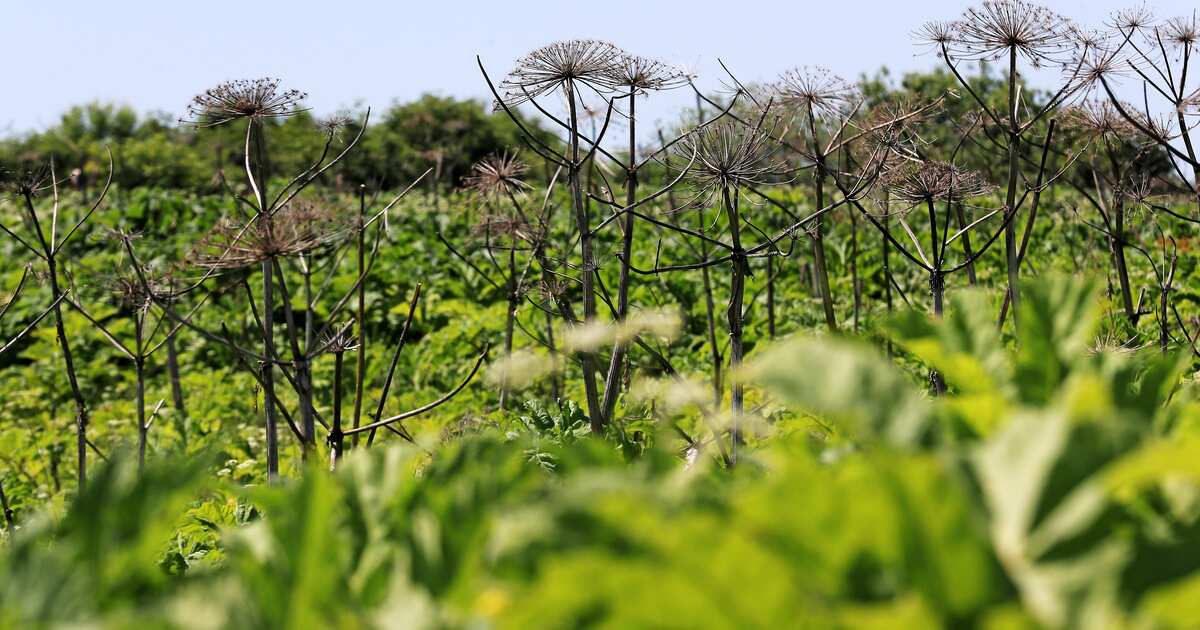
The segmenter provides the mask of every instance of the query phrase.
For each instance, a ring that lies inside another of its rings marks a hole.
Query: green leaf
[[[932,415],[928,400],[914,388],[907,376],[873,349],[857,343],[839,339],[803,339],[784,343],[772,348],[752,362],[743,376],[747,380],[761,384],[798,408],[837,421],[848,434],[857,438],[876,438],[898,445],[914,445],[928,436]]]
[[[988,296],[981,290],[968,290],[952,296],[949,307],[940,321],[915,310],[903,311],[885,322],[884,329],[895,342],[940,373],[959,392],[969,395],[987,396],[994,401],[997,395],[1010,393],[1012,375],[1011,360],[1002,343],[994,322],[994,309]]]

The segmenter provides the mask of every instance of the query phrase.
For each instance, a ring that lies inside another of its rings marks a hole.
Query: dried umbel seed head
[[[936,52],[939,57],[944,56],[944,52],[956,42],[957,34],[957,26],[956,22],[936,20],[925,23],[912,33],[912,38],[919,44]]]
[[[1121,47],[1107,48],[1105,44],[1081,49],[1080,54],[1082,58],[1077,57],[1076,61],[1066,65],[1072,69],[1079,67],[1074,73],[1073,79],[1084,89],[1090,91],[1102,85],[1102,81],[1120,77],[1128,73],[1130,68],[1128,60]]]
[[[556,91],[565,86],[575,89],[585,85],[598,92],[611,92],[617,85],[615,77],[620,64],[626,55],[618,47],[606,42],[587,39],[579,39],[555,42],[535,50],[518,60],[516,67],[500,84],[506,105],[516,105]]]
[[[141,278],[134,274],[123,273],[107,280],[105,284],[108,291],[118,305],[133,312],[146,312],[152,307],[155,296],[169,292],[169,282],[154,278],[147,278],[145,285]]]
[[[951,52],[954,57],[984,60],[991,60],[1006,56],[1014,52],[1036,66],[1059,63],[1068,58],[1075,46],[1076,30],[1070,20],[1047,8],[1021,0],[985,0],[980,6],[968,9],[955,24],[955,35]]]
[[[786,171],[786,164],[776,157],[780,146],[761,130],[728,120],[721,120],[687,134],[674,148],[678,158],[688,163],[695,156],[687,177],[695,193],[691,203],[705,204],[710,202],[726,189],[735,194],[745,185],[770,185],[774,179]]]
[[[522,179],[529,167],[516,154],[505,153],[489,155],[472,165],[472,174],[463,181],[471,189],[488,199],[503,198],[522,195],[531,186]]]
[[[1112,34],[1101,30],[1077,27],[1073,27],[1071,33],[1073,43],[1071,47],[1075,52],[1073,61],[1077,62],[1082,51],[1101,50],[1108,50],[1114,48],[1111,44],[1113,39]],[[1079,64],[1069,61],[1063,64],[1065,68],[1072,68]]]
[[[930,161],[919,165],[897,168],[885,176],[884,183],[894,201],[910,206],[928,202],[946,200],[965,200],[984,195],[990,192],[993,188],[979,173],[942,162]]]
[[[1157,189],[1154,180],[1151,176],[1143,174],[1137,174],[1132,176],[1120,186],[1120,192],[1129,200],[1138,207],[1144,209],[1150,209],[1159,203],[1159,198],[1166,196],[1165,191]]]
[[[323,208],[307,203],[291,203],[273,214],[260,216],[248,225],[239,225],[224,220],[210,231],[195,247],[191,256],[192,263],[203,268],[221,270],[240,269],[266,260],[308,254],[339,241],[353,231],[349,221]]]
[[[882,150],[892,152],[899,151],[907,153],[911,146],[922,143],[918,133],[918,126],[936,112],[938,108],[923,105],[911,98],[899,98],[886,100],[873,106],[866,114],[861,127],[871,142],[851,148],[864,148],[871,152]]]
[[[1200,115],[1200,89],[1198,89],[1190,95],[1184,98],[1180,103],[1179,108],[1181,112],[1187,115]]]
[[[1066,125],[1088,135],[1095,136],[1106,135],[1121,138],[1129,138],[1137,136],[1138,131],[1129,121],[1124,118],[1109,100],[1088,100],[1066,110],[1061,118]],[[1133,109],[1131,105],[1126,104],[1122,106],[1127,112]]]
[[[550,276],[548,277],[543,277],[539,284],[539,288],[543,298],[549,303],[555,302],[560,297],[570,292],[571,286],[568,281],[557,276]]]
[[[732,105],[730,112],[735,115],[746,120],[758,120],[768,113],[768,108],[775,105],[774,85],[768,83],[756,82],[745,82],[728,80],[722,82],[720,88],[715,92],[722,97],[725,104]]]
[[[340,112],[331,116],[321,119],[316,122],[316,127],[322,134],[334,139],[340,138],[343,132],[355,122],[353,118],[347,113]]]
[[[320,347],[326,353],[339,354],[356,350],[359,346],[358,339],[352,334],[353,322],[348,322],[334,330],[328,332],[321,338]]]
[[[50,164],[44,163],[36,167],[26,169],[19,173],[5,171],[0,173],[0,183],[5,191],[16,196],[38,197],[44,191],[52,189],[54,185]]]
[[[1200,24],[1197,20],[1197,16],[1194,14],[1190,16],[1181,16],[1172,18],[1166,21],[1159,30],[1166,41],[1180,48],[1191,48],[1200,36]]]
[[[510,241],[533,241],[536,235],[529,223],[520,217],[501,214],[484,216],[473,229],[474,234],[490,240],[496,237],[505,237]],[[499,249],[506,249],[511,245],[500,245]]]
[[[894,149],[878,145],[873,149],[871,154],[863,156],[862,162],[876,174],[876,181],[886,182],[889,177],[900,172],[905,172],[921,162],[919,155],[910,150],[908,144],[900,144]],[[888,187],[882,186],[878,191],[886,191]],[[887,214],[886,209],[883,214]]]
[[[1132,121],[1142,134],[1152,140],[1161,144],[1168,143],[1179,137],[1179,133],[1176,124],[1176,116],[1174,112],[1151,115],[1144,111],[1123,106],[1125,113],[1132,117]]]
[[[305,111],[301,104],[308,94],[295,90],[279,90],[279,79],[263,78],[251,80],[240,80],[223,83],[196,96],[187,109],[188,118],[179,121],[201,127],[210,127],[241,119],[262,119],[286,117]]]
[[[1141,4],[1136,6],[1122,9],[1113,14],[1109,20],[1107,25],[1124,32],[1133,31],[1148,27],[1153,21],[1153,14],[1146,4]]]
[[[688,84],[691,79],[683,70],[656,60],[636,55],[624,55],[612,69],[612,79],[617,86],[640,92],[669,89]]]
[[[818,116],[838,115],[844,112],[849,104],[857,97],[857,92],[851,84],[823,67],[802,66],[783,72],[773,86],[772,95],[782,104],[801,108]]]

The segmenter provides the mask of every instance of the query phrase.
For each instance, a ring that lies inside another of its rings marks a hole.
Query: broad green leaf
[[[837,339],[807,339],[787,342],[771,349],[749,365],[744,375],[747,380],[761,384],[801,410],[821,415],[839,422],[849,435],[864,438],[877,438],[898,445],[914,445],[926,437],[931,427],[932,412],[928,400],[915,389],[906,375],[888,362],[876,351],[859,344]]]
[[[947,382],[960,392],[967,394],[995,396],[1008,393],[1012,376],[1011,361],[994,324],[994,307],[986,294],[976,290],[969,290],[951,297],[949,308],[940,321],[913,310],[905,311],[892,317],[884,326],[890,337],[918,358],[940,372]]]

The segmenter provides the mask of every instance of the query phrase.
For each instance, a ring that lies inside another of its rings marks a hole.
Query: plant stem
[[[182,443],[183,449],[186,453],[187,447],[187,417],[181,381],[178,359],[178,352],[175,340],[176,332],[168,336],[166,343],[168,376],[170,383],[173,404],[178,414],[178,429]]]
[[[6,496],[4,492],[2,480],[0,480],[0,509],[2,509],[5,520],[6,526],[10,536],[15,534],[15,517],[14,513],[11,509]]]
[[[881,280],[884,292],[886,311],[890,317],[893,310],[893,300],[892,281],[890,267],[891,244],[888,238],[890,218],[890,213],[884,212],[882,220],[881,242],[882,246],[881,259]],[[883,191],[882,204],[886,210],[889,206],[889,193],[885,187]],[[885,344],[888,356],[892,356],[892,345],[890,339]]]
[[[1113,228],[1113,236],[1108,239],[1116,268],[1122,296],[1122,304],[1128,320],[1136,330],[1138,319],[1133,300],[1125,252],[1124,215],[1124,203],[1122,199],[1116,199],[1113,210],[1114,223]]]
[[[267,470],[269,482],[274,483],[279,479],[279,461],[277,423],[275,409],[275,398],[273,364],[271,359],[274,355],[273,312],[273,274],[270,260],[262,263],[263,287],[263,352],[265,359],[262,364],[261,372],[264,389],[264,401],[266,424]]]
[[[568,162],[568,179],[572,194],[575,217],[580,239],[583,301],[583,325],[594,321],[596,313],[594,278],[595,273],[592,248],[592,237],[580,175],[578,127],[575,85],[569,81],[565,86],[569,112],[570,158]],[[600,433],[604,428],[605,420],[597,387],[594,352],[588,350],[580,352],[586,400],[591,428],[594,433]]]
[[[774,340],[776,336],[775,297],[774,257],[767,256],[766,298],[768,333],[769,339]]]
[[[944,277],[940,269],[936,269],[930,273],[929,282],[933,303],[934,317],[940,320],[943,315]],[[940,396],[945,394],[947,390],[945,382],[941,373],[935,369],[930,369],[929,378],[932,386],[934,395]]]
[[[977,281],[975,263],[971,260],[974,256],[970,242],[970,236],[969,232],[964,232],[961,237],[963,253],[964,258],[969,261],[965,268],[967,273],[968,281],[971,286],[977,286]],[[961,203],[955,203],[954,208],[959,227],[959,229],[965,229],[967,225],[964,211]]]
[[[850,212],[851,224],[851,247],[849,261],[849,268],[851,277],[853,296],[853,330],[858,332],[860,325],[860,318],[862,306],[862,288],[858,268],[859,247],[858,242],[858,222],[856,213]]]
[[[622,220],[623,234],[622,251],[617,300],[617,321],[622,323],[628,315],[629,299],[630,270],[634,240],[635,216],[627,211]],[[616,343],[612,354],[605,384],[603,404],[605,422],[612,422],[628,346],[624,343]],[[630,86],[629,99],[629,167],[626,172],[626,206],[632,206],[636,201],[636,194],[638,183],[638,174],[635,165],[636,161],[635,88]]]
[[[1009,116],[1008,176],[1005,211],[1007,223],[1004,236],[1007,271],[1008,293],[1014,326],[1018,325],[1019,295],[1019,271],[1020,263],[1017,250],[1017,225],[1012,216],[1015,212],[1016,195],[1018,182],[1020,130],[1017,121],[1017,48],[1010,47],[1008,86],[1009,90],[1008,106]]]
[[[748,264],[740,239],[740,220],[735,196],[731,196],[729,188],[723,188],[723,200],[728,218],[733,252],[733,259],[731,263],[731,289],[727,312],[727,320],[731,342],[730,349],[730,371],[735,373],[743,361],[743,340],[742,336],[743,316],[744,282]],[[733,380],[731,392],[731,411],[732,415],[730,464],[737,464],[737,448],[740,441],[740,422],[744,404],[744,387],[739,380]]]
[[[811,233],[815,283],[821,298],[826,323],[830,332],[836,332],[838,329],[829,282],[823,238],[823,216],[819,216],[812,224]],[[820,151],[814,112],[810,104],[807,112],[810,131],[810,142],[816,161],[814,172],[815,209],[824,208],[824,184],[826,176],[824,159]]]
[[[366,308],[365,303],[366,282],[364,277],[357,288],[357,302],[355,314],[358,347],[356,351],[355,380],[355,392],[352,422],[352,428],[357,429],[360,425],[366,373],[366,349],[367,343],[365,325]],[[357,229],[356,257],[358,278],[362,278],[365,271],[365,253],[366,249],[365,234],[366,211],[365,206],[365,186],[359,186],[359,205]],[[351,438],[352,448],[357,448],[359,443],[359,433],[354,433]]]
[[[332,427],[329,438],[331,450],[330,459],[330,471],[335,470],[342,454],[344,436],[342,430],[342,385],[344,354],[340,349],[335,354],[334,387],[333,414]]]
[[[136,380],[136,406],[138,433],[138,468],[139,474],[144,468],[149,426],[148,428],[145,411],[145,362],[146,358],[144,347],[144,324],[140,313],[135,312],[134,316],[135,338],[135,355],[134,359]]]
[[[516,244],[515,240],[510,244],[508,266],[508,294],[506,316],[504,350],[506,356],[511,356],[513,349],[515,320],[520,301],[520,297],[517,285],[518,281],[516,268],[515,253]],[[501,388],[499,403],[499,410],[502,411],[506,408],[506,404],[509,392],[507,384],[503,384]]]
[[[89,423],[89,413],[78,380],[70,344],[65,330],[60,299],[62,294],[59,282],[56,253],[51,243],[45,238],[30,195],[25,193],[24,198],[30,222],[43,250],[46,262],[55,319],[56,334],[63,356],[64,364],[76,410],[77,477],[80,489],[86,485],[87,471],[86,464],[88,443],[87,438],[87,431]]]
[[[276,483],[279,478],[279,465],[278,432],[276,413],[276,396],[272,361],[275,354],[273,310],[273,260],[263,260],[261,266],[263,293],[262,297],[263,353],[264,359],[261,369],[261,375],[263,384],[267,458],[268,483]],[[262,127],[252,119],[248,123],[250,127],[250,133],[254,134],[253,171],[247,175],[257,180],[259,220],[265,222],[265,228],[269,239],[273,229],[267,200],[265,158],[265,139]]]
[[[941,320],[943,313],[944,284],[945,280],[942,270],[941,246],[942,242],[939,237],[935,202],[930,198],[926,203],[928,211],[930,227],[930,247],[932,254],[932,263],[933,267],[929,275],[929,286],[933,304],[934,318]],[[935,369],[931,369],[929,376],[934,395],[943,395],[946,391],[946,386],[942,375]],[[947,213],[951,209],[947,207]],[[947,206],[951,205],[948,200]]]

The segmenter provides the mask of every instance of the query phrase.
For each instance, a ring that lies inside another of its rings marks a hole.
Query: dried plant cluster
[[[677,157],[693,165],[686,171],[688,180],[694,191],[692,205],[708,205],[720,201],[724,192],[731,191],[740,192],[751,186],[766,186],[778,182],[787,169],[786,164],[778,155],[781,149],[778,143],[771,139],[769,132],[730,121],[722,121],[684,137],[675,150]]]
[[[522,179],[528,171],[528,165],[515,154],[506,153],[498,156],[490,156],[472,166],[472,175],[465,180],[466,185],[484,197],[491,199],[506,199],[511,196],[521,196],[531,187]]]
[[[1006,58],[1013,50],[1035,66],[1062,63],[1069,59],[1079,44],[1082,34],[1070,20],[1047,8],[1021,0],[987,0],[977,7],[969,8],[960,19],[952,23],[948,42],[952,57],[968,59],[993,60]]]
[[[1125,139],[1136,139],[1138,135],[1137,129],[1127,120],[1121,116],[1116,106],[1111,101],[1090,99],[1085,101],[1066,110],[1062,117],[1066,126],[1073,127],[1086,134],[1099,137],[1108,136]],[[1122,104],[1122,108],[1132,108],[1127,104]]]
[[[278,79],[263,78],[254,80],[240,80],[223,83],[196,96],[187,109],[188,117],[180,121],[204,127],[220,125],[241,119],[266,119],[292,116],[304,110],[302,104],[307,95],[295,89],[280,90]]]
[[[855,88],[845,80],[823,67],[798,67],[782,73],[773,88],[773,93],[781,103],[806,111],[810,111],[819,115],[834,116],[843,115],[858,98]]]
[[[887,189],[892,200],[911,208],[916,205],[930,202],[961,201],[989,194],[994,188],[980,173],[960,168],[950,163],[932,161],[919,164],[907,165],[892,169],[883,176],[882,183]]]
[[[598,93],[610,92],[618,86],[619,75],[624,64],[625,53],[612,44],[596,40],[569,40],[555,42],[533,51],[518,61],[515,68],[500,84],[506,104],[513,106],[563,90],[569,90],[565,97],[573,99],[575,90],[586,87]]]
[[[1015,326],[1029,251],[1047,220],[1046,197],[1070,189],[1083,201],[1070,214],[1100,242],[1116,279],[1112,292],[1132,330],[1151,313],[1164,351],[1184,324],[1175,307],[1177,248],[1163,223],[1200,224],[1199,161],[1192,132],[1200,120],[1200,91],[1191,66],[1199,27],[1195,16],[1158,21],[1143,9],[1121,12],[1099,31],[1087,30],[1049,9],[1021,0],[987,0],[950,19],[925,23],[914,31],[918,45],[935,52],[955,87],[944,96],[881,99],[819,65],[798,65],[766,81],[745,84],[727,67],[720,92],[704,92],[693,73],[596,39],[557,41],[525,54],[496,82],[477,58],[496,110],[521,132],[523,143],[475,161],[448,220],[469,222],[457,243],[434,221],[427,230],[483,287],[506,301],[497,410],[510,413],[520,365],[548,375],[555,400],[581,396],[590,431],[625,441],[635,371],[679,378],[663,333],[677,318],[660,310],[677,274],[696,274],[701,280],[685,324],[703,331],[712,388],[711,414],[728,420],[688,444],[717,444],[725,464],[737,463],[755,412],[736,373],[755,338],[744,331],[762,318],[772,339],[783,313],[809,306],[777,303],[776,283],[801,277],[814,302],[812,314],[831,334],[860,329],[867,300],[910,300],[899,279],[908,272],[928,293],[931,314],[943,315],[945,291],[993,281],[1000,292],[997,327]],[[236,209],[211,226],[179,260],[166,260],[131,233],[116,231],[108,244],[122,254],[124,267],[104,274],[107,282],[81,283],[68,249],[79,230],[104,203],[108,189],[68,210],[54,163],[6,179],[21,224],[3,230],[29,262],[0,318],[21,298],[27,278],[44,278],[50,296],[0,349],[4,353],[42,321],[55,320],[58,352],[74,405],[78,479],[85,483],[89,453],[101,452],[89,437],[88,393],[76,374],[73,338],[64,332],[63,309],[77,311],[129,363],[135,376],[139,462],[146,457],[156,410],[149,410],[144,389],[161,347],[175,366],[177,335],[188,335],[228,354],[256,383],[268,476],[279,478],[281,444],[290,434],[306,460],[325,454],[333,467],[351,450],[371,445],[380,430],[413,441],[403,421],[441,406],[468,386],[488,354],[486,343],[462,367],[462,381],[418,407],[399,413],[388,405],[419,305],[422,278],[405,278],[411,296],[402,325],[378,333],[367,327],[368,309],[396,307],[377,303],[376,261],[389,242],[388,220],[410,186],[381,204],[363,183],[355,199],[317,194],[314,184],[333,175],[370,130],[369,110],[362,120],[341,114],[319,121],[316,159],[296,173],[273,172],[269,153],[279,120],[306,111],[305,94],[270,78],[223,83],[196,96],[181,120],[203,132],[219,125],[237,130],[238,171],[215,176]],[[690,90],[698,105],[679,129],[659,131],[651,144],[638,106],[672,88]],[[1137,287],[1126,256],[1145,258],[1154,273],[1154,287]],[[1059,67],[1055,84],[1033,90],[1025,78],[1030,68]],[[1001,73],[977,80],[972,73],[981,62],[996,63]],[[862,266],[863,248],[878,246],[880,266]],[[1002,259],[1000,274],[976,273],[977,263]],[[178,409],[183,408],[177,367],[168,367]],[[332,380],[313,375],[317,362],[332,363]],[[945,378],[930,372],[933,393],[946,392]],[[849,282],[830,281],[830,267],[845,269]],[[1142,89],[1142,100],[1121,99],[1131,85]],[[831,228],[845,246],[826,251]],[[236,316],[200,317],[224,307]]]
[[[267,261],[313,254],[348,237],[354,228],[349,216],[340,216],[329,209],[305,202],[296,202],[271,214],[241,223],[226,220],[216,226],[198,242],[190,258],[192,263],[205,269],[217,271],[246,268]]]

